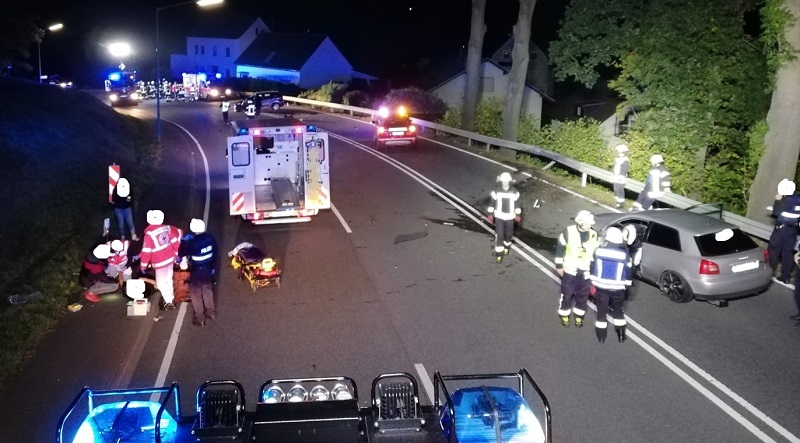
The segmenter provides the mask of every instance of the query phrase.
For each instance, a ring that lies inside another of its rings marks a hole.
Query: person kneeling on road
[[[98,244],[84,256],[81,269],[79,273],[79,282],[84,289],[84,298],[88,301],[95,303],[100,302],[100,295],[114,292],[120,287],[116,279],[108,276],[106,272],[107,263],[106,261],[110,254],[110,246],[105,243]]]

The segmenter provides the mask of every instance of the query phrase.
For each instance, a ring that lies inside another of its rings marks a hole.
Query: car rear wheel
[[[683,277],[673,271],[665,271],[661,276],[659,286],[662,293],[672,301],[678,303],[685,303],[690,301],[695,297],[691,289]]]
[[[277,111],[281,108],[280,104],[276,103],[273,103],[271,107],[273,111]]]

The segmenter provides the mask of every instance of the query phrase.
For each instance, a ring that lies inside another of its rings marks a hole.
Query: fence
[[[530,154],[550,160],[581,174],[584,186],[588,176],[609,183],[613,183],[613,172],[592,165],[586,164],[550,151],[538,147],[487,136],[462,130],[423,120],[412,118],[412,122],[416,125],[440,133],[445,133],[466,139],[468,145],[478,142],[490,147],[497,147]],[[722,219],[738,226],[745,232],[756,237],[767,240],[772,232],[772,226],[743,217],[726,211],[722,211]],[[378,111],[370,109],[293,97],[284,96],[284,101],[344,111],[354,115],[375,117]],[[658,200],[674,207],[684,209],[695,206],[703,205],[703,203],[672,193],[668,193]],[[644,187],[644,183],[629,178],[625,187],[631,191],[640,192]]]

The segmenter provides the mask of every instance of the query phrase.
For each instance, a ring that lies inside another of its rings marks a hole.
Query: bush
[[[343,97],[343,104],[351,106],[362,107],[367,107],[368,98],[367,94],[363,91],[359,90],[353,90],[345,93]]]
[[[459,109],[455,108],[448,108],[444,115],[438,120],[440,124],[454,128],[461,128],[461,123],[462,115]]]

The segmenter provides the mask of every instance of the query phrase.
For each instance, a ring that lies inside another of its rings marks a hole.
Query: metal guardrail
[[[531,154],[560,164],[581,174],[584,187],[588,176],[609,183],[613,183],[613,175],[612,171],[593,166],[538,147],[487,136],[415,118],[411,118],[414,124],[434,131],[447,133],[467,139],[469,146],[474,141],[482,143],[489,147],[493,146]],[[733,213],[722,211],[722,219],[738,226],[745,232],[761,239],[768,240],[773,229],[771,225],[759,222]],[[353,115],[366,115],[373,117],[377,115],[377,110],[346,105],[318,101],[288,96],[284,96],[284,101],[346,111]],[[677,208],[684,209],[702,204],[702,203],[674,193],[669,193],[657,200]],[[628,179],[625,188],[630,191],[641,192],[644,187],[644,182]]]

